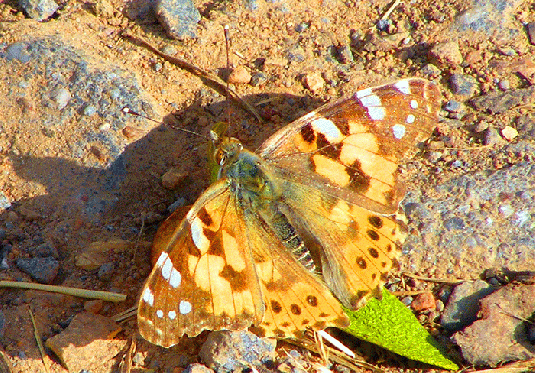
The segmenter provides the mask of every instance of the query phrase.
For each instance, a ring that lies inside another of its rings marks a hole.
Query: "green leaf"
[[[446,369],[455,370],[459,369],[457,365],[447,357],[443,347],[436,341],[418,321],[411,310],[384,288],[382,299],[370,298],[365,306],[355,311],[343,308],[350,319],[350,325],[345,331],[358,338],[378,345],[384,348],[407,358]]]

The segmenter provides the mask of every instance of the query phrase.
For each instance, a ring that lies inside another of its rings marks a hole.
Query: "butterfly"
[[[436,124],[441,95],[436,85],[424,79],[411,78],[384,85],[360,90],[349,97],[335,101],[305,115],[273,134],[256,153],[247,150],[234,138],[218,137],[214,156],[219,166],[218,179],[201,195],[181,221],[173,214],[160,226],[153,244],[161,253],[141,292],[137,317],[140,334],[150,342],[165,347],[173,346],[185,335],[192,337],[204,330],[243,329],[248,327],[260,336],[284,338],[300,336],[305,329],[322,329],[329,326],[346,327],[349,320],[342,307],[353,310],[362,306],[369,296],[378,296],[389,270],[396,266],[401,244],[405,236],[396,214],[405,190],[399,176],[398,164],[401,158],[420,141],[430,136]]]

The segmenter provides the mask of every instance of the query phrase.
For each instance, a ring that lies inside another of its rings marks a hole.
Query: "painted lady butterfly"
[[[435,84],[422,79],[414,78],[358,91],[352,96],[326,105],[304,116],[278,131],[265,142],[257,154],[244,149],[238,139],[219,138],[215,155],[220,166],[219,179],[202,194],[181,222],[173,215],[160,227],[153,245],[163,250],[143,288],[138,307],[138,324],[141,335],[150,342],[166,347],[176,344],[183,335],[194,336],[204,330],[239,329],[251,327],[261,336],[294,337],[307,328],[322,329],[328,326],[347,327],[348,319],[341,306],[357,310],[369,295],[379,294],[386,275],[395,264],[404,235],[398,228],[396,212],[405,189],[398,179],[398,160],[419,141],[429,136],[435,127],[441,96]]]

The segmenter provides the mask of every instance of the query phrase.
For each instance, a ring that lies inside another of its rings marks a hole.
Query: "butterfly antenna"
[[[227,114],[227,123],[230,124],[230,102],[231,98],[229,94],[230,90],[229,83],[229,79],[231,71],[230,58],[230,42],[229,29],[229,25],[225,25],[224,28],[225,43],[226,53],[226,69],[228,76],[227,74],[226,81],[226,98],[227,104],[226,108]]]
[[[161,124],[161,122],[145,115],[137,112],[125,106],[122,110],[124,113],[129,114],[143,118],[158,124]],[[187,133],[195,135],[202,138],[206,141],[206,136],[194,131],[193,131],[180,127],[167,123],[165,123],[165,125],[171,128]]]

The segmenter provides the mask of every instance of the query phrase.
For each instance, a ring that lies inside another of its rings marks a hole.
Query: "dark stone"
[[[32,277],[36,281],[42,283],[49,284],[53,282],[58,273],[59,269],[59,261],[52,257],[48,257],[44,258],[37,257],[32,259],[24,258],[20,258],[16,260],[16,264],[18,268]]]
[[[450,78],[450,87],[453,93],[459,95],[470,96],[474,95],[477,89],[477,82],[474,77],[468,75],[458,74],[453,74]]]
[[[489,284],[481,280],[466,282],[456,286],[449,298],[444,311],[441,317],[441,325],[445,328],[452,331],[459,330],[475,321],[479,310],[479,301],[486,296],[493,292],[494,290]]]

